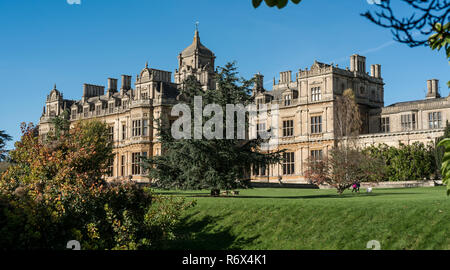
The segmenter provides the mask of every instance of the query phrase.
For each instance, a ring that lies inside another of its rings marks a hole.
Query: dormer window
[[[102,106],[101,105],[97,105],[96,108],[96,115],[100,115],[101,114]]]
[[[261,105],[264,104],[264,99],[263,98],[258,98],[256,101],[258,110],[260,107],[261,109]]]
[[[292,98],[291,94],[287,94],[289,95],[285,95],[284,98],[284,105],[286,106],[290,106],[291,104],[291,96]]]
[[[72,114],[71,118],[74,119],[76,119],[77,111],[77,109],[72,109]]]

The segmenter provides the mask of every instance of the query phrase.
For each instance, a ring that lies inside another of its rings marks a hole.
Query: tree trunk
[[[341,195],[342,195],[346,188],[342,186],[338,186],[337,189],[338,194]]]
[[[220,194],[220,189],[211,189],[211,196],[214,197],[218,197]]]

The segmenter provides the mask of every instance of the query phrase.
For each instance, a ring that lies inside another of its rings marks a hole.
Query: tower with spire
[[[192,44],[182,51],[178,56],[178,68],[175,72],[175,83],[182,85],[186,78],[187,78],[191,75],[195,76],[205,90],[208,89],[215,89],[215,85],[214,76],[215,56],[213,52],[206,47],[201,43],[198,28],[197,26],[196,28]]]

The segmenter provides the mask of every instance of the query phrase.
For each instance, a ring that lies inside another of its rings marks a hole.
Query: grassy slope
[[[371,240],[379,240],[382,249],[450,249],[450,198],[446,196],[445,187],[434,188],[388,189],[376,189],[373,194],[353,194],[347,190],[341,198],[332,190],[280,189],[259,189],[243,190],[238,197],[211,198],[207,196],[208,192],[171,192],[197,201],[197,205],[188,212],[184,221],[182,239],[173,244],[173,249],[366,249],[367,242]]]

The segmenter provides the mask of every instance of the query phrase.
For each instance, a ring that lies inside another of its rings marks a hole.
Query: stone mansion
[[[442,136],[446,121],[450,118],[450,97],[440,97],[438,80],[434,79],[427,81],[428,92],[425,99],[398,103],[384,107],[384,84],[381,73],[381,64],[370,65],[370,73],[366,71],[366,57],[354,54],[350,58],[350,68],[341,68],[336,65],[314,62],[310,68],[299,69],[294,78],[291,71],[281,72],[279,81],[274,79],[272,90],[264,89],[264,76],[257,73],[253,94],[257,104],[267,104],[269,108],[274,104],[279,105],[279,149],[286,149],[283,164],[254,168],[250,174],[253,181],[274,182],[282,181],[286,183],[303,183],[306,160],[309,156],[320,157],[327,154],[334,144],[336,135],[333,121],[335,108],[335,97],[343,93],[344,89],[352,89],[359,105],[363,123],[362,133],[358,138],[358,143],[363,147],[369,145],[383,143],[390,145],[408,144],[418,141],[427,144]],[[177,103],[177,97],[185,79],[191,75],[195,76],[205,90],[215,88],[215,54],[201,43],[198,31],[196,30],[192,44],[178,55],[178,68],[174,73],[174,81],[172,81],[172,72],[151,68],[147,64],[136,77],[133,88],[131,75],[122,75],[120,89],[117,79],[109,78],[107,86],[84,84],[81,100],[65,100],[62,93],[54,87],[47,97],[45,107],[39,123],[39,132],[42,137],[52,129],[52,119],[68,110],[71,123],[85,119],[99,119],[108,124],[111,139],[114,145],[114,159],[110,163],[111,173],[107,176],[108,180],[119,180],[132,179],[138,182],[149,182],[139,163],[139,156],[161,155],[161,147],[158,141],[155,121],[165,114],[170,122],[170,112],[173,105]],[[271,123],[259,122],[254,124],[262,130]]]

